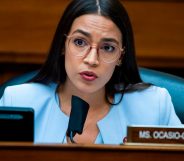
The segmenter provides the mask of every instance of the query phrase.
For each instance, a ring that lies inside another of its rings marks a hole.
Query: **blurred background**
[[[2,83],[14,76],[33,70],[38,69],[45,60],[57,25],[65,7],[71,0],[4,0],[0,0],[0,83]],[[184,78],[184,0],[121,0],[127,10],[131,19],[135,36],[135,42],[138,62],[139,66],[159,70],[180,76]]]

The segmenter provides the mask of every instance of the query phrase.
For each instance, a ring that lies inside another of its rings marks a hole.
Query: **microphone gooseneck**
[[[84,125],[87,115],[89,108],[89,104],[79,97],[75,96],[72,96],[71,103],[71,111],[69,121],[67,132],[67,136],[69,137],[71,142],[74,143],[75,143],[74,139],[72,138],[77,134],[75,133],[82,134]]]

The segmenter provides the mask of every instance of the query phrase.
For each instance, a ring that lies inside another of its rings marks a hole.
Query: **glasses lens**
[[[102,60],[108,63],[112,62],[117,60],[120,54],[120,49],[115,43],[111,42],[104,42],[106,43],[102,43],[99,48],[99,54]]]
[[[68,46],[71,53],[77,56],[83,56],[85,53],[86,55],[86,53],[90,47],[90,46],[86,40],[82,38],[74,36],[75,37],[72,37],[69,39]]]

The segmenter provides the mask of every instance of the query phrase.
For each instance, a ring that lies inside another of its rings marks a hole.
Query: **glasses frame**
[[[96,46],[98,47],[94,47],[87,41],[90,47],[90,48],[86,50],[86,53],[81,55],[77,55],[73,54],[74,55],[77,57],[84,57],[89,54],[92,48],[96,48],[97,53],[99,58],[101,58],[102,61],[106,63],[112,63],[116,61],[120,58],[123,53],[124,55],[124,48],[122,48],[117,45],[115,45],[119,50],[119,54],[117,55],[120,55],[116,57],[118,58],[111,60],[113,61],[107,61],[102,58],[104,57],[100,57],[99,50],[99,45]],[[78,37],[74,35],[65,35],[67,39],[68,43],[67,41],[67,46],[70,51],[70,49],[69,44],[71,40],[73,37]]]

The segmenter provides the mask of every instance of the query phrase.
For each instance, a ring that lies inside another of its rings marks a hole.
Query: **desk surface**
[[[150,161],[170,161],[183,160],[184,156],[184,145],[162,145],[164,144],[156,145],[152,144],[148,145],[144,144],[134,145],[123,145],[119,146],[111,145],[71,145],[49,144],[38,144],[34,145],[30,143],[0,143],[0,160],[5,161],[9,160],[14,161],[37,161],[35,160],[44,161],[48,160],[55,161],[82,161],[86,160],[101,161],[105,160],[106,161],[118,161],[122,160],[127,161],[137,161],[141,160]]]

